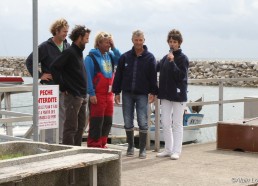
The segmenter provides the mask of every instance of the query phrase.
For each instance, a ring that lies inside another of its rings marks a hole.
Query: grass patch
[[[12,154],[0,155],[0,160],[3,160],[15,158],[24,156],[24,154],[20,153],[15,153],[17,154]]]

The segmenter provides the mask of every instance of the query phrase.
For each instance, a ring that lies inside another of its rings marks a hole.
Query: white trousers
[[[183,130],[183,117],[184,111],[186,104],[186,102],[177,102],[169,101],[165,99],[161,99],[161,103],[162,107],[161,112],[161,121],[163,128],[163,133],[165,144],[165,150],[169,153],[175,153],[179,155],[180,155],[182,150]]]

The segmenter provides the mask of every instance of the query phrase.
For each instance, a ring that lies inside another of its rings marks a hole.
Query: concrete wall
[[[90,148],[71,146],[51,144],[36,142],[30,142],[14,141],[12,142],[6,142],[0,143],[0,155],[20,153],[24,154],[24,156],[16,158],[4,160],[0,160],[0,165],[1,169],[0,176],[0,186],[11,186],[15,185],[20,186],[20,185],[27,186],[70,186],[68,185],[84,186],[91,185],[93,179],[97,180],[97,185],[106,186],[121,186],[121,161],[122,152],[117,150],[108,149]],[[92,166],[96,166],[95,176],[92,172]],[[42,153],[42,149],[47,150],[47,152]]]

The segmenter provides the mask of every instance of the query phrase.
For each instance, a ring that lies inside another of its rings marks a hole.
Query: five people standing
[[[85,59],[84,63],[86,68],[88,80],[88,86],[87,91],[89,95],[89,110],[90,114],[89,125],[89,132],[87,140],[87,146],[90,147],[106,148],[107,141],[108,137],[112,124],[113,113],[114,107],[113,103],[114,99],[112,91],[112,87],[114,76],[114,66],[118,64],[118,60],[121,54],[117,48],[115,48],[114,42],[111,34],[105,32],[101,32],[96,35],[94,46],[94,49],[91,49],[88,56]]]
[[[187,56],[182,53],[181,46],[183,39],[179,30],[174,29],[168,32],[167,40],[170,50],[157,65],[154,55],[149,52],[145,43],[144,33],[139,30],[134,31],[132,35],[133,48],[122,55],[119,50],[115,47],[111,34],[105,32],[101,32],[96,35],[94,49],[91,49],[83,64],[83,51],[89,40],[89,36],[91,31],[83,26],[77,25],[72,31],[69,37],[73,42],[71,46],[67,43],[66,38],[68,32],[69,26],[65,19],[55,20],[50,29],[53,36],[39,46],[39,60],[43,72],[39,72],[40,82],[47,85],[60,84],[60,122],[59,126],[60,132],[60,140],[67,145],[81,145],[82,137],[86,122],[86,114],[87,92],[89,95],[89,108],[90,112],[89,127],[89,133],[87,143],[88,147],[106,148],[107,140],[112,124],[114,107],[113,102],[114,98],[112,93],[115,93],[115,103],[120,104],[120,94],[122,91],[122,108],[124,120],[124,126],[128,143],[127,156],[134,156],[134,111],[136,108],[137,119],[139,130],[139,158],[146,159],[146,140],[148,127],[147,120],[147,114],[148,102],[152,103],[157,93],[162,105],[161,114],[161,122],[163,126],[165,145],[165,150],[157,154],[157,157],[169,157],[174,160],[179,159],[182,150],[183,128],[183,116],[187,98],[187,78],[189,62]],[[31,75],[33,76],[32,52],[26,60],[26,65]],[[47,133],[46,142],[53,143],[53,133]],[[159,89],[157,86],[157,72],[160,72],[159,83]],[[117,66],[116,73],[114,67]],[[63,123],[62,119],[64,119],[64,130]]]
[[[174,29],[169,32],[167,38],[167,42],[170,48],[169,53],[165,55],[157,65],[157,69],[160,73],[159,80],[159,88],[158,97],[161,101],[162,108],[161,111],[161,121],[163,128],[163,132],[165,144],[165,150],[157,154],[157,157],[170,157],[174,160],[178,160],[182,150],[183,130],[183,118],[184,110],[186,105],[187,97],[188,75],[189,60],[186,55],[182,53],[181,45],[183,41],[182,35],[179,30]]]

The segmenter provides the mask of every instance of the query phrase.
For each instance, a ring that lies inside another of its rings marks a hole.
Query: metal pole
[[[223,92],[223,82],[221,81],[219,81],[219,101],[223,101],[224,98],[222,97],[224,97]],[[220,103],[219,106],[219,121],[223,121],[223,103]]]
[[[39,141],[38,121],[38,0],[32,0],[33,6],[33,140],[35,141]]]
[[[160,148],[160,100],[157,98],[155,98],[155,151],[158,152],[159,152]]]
[[[147,150],[150,150],[150,130],[147,131],[146,147]],[[150,104],[148,104],[148,115],[147,119],[148,127],[150,128],[151,125],[150,116],[151,113]]]

